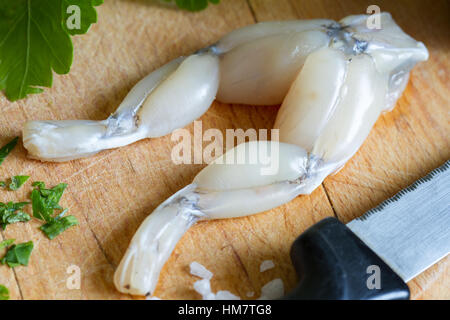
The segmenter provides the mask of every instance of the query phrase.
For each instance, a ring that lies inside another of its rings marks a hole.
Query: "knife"
[[[326,218],[308,229],[296,239],[291,248],[291,259],[300,279],[299,285],[283,299],[409,299],[410,293],[406,283],[431,266],[448,255],[450,251],[450,160],[386,201],[345,225],[334,218]]]

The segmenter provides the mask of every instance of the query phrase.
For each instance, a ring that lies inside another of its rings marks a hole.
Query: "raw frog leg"
[[[100,151],[127,145],[143,138],[163,136],[178,128],[183,127],[202,115],[209,107],[214,99],[218,88],[219,78],[219,61],[216,55],[206,53],[190,55],[187,59],[179,58],[158,69],[142,80],[131,90],[115,113],[105,120],[101,121],[78,120],[54,121],[31,121],[26,123],[23,129],[23,141],[29,157],[47,161],[66,161],[92,155]]]
[[[326,25],[312,23],[305,29],[295,22],[262,24],[236,31],[217,44],[215,51],[219,53],[221,71],[218,97],[225,101],[260,103],[258,94],[271,102],[284,98],[274,126],[280,130],[280,142],[251,142],[242,144],[231,150],[201,171],[190,184],[163,203],[143,223],[133,238],[127,251],[115,274],[115,285],[120,292],[142,295],[153,293],[162,267],[180,238],[197,220],[239,217],[265,211],[285,203],[301,194],[309,194],[330,174],[339,170],[359,148],[382,112],[391,108],[404,89],[411,68],[418,62],[428,59],[428,53],[424,45],[405,34],[393,21],[390,15],[385,13],[379,16],[383,29],[373,30],[366,27],[367,16],[350,16],[339,22]],[[284,66],[280,52],[297,52],[301,45],[304,50],[298,55],[288,55]],[[251,155],[260,154],[259,150],[266,150],[267,157],[252,161]],[[275,90],[270,91],[268,79],[273,75]],[[285,77],[290,79],[286,86]],[[286,95],[280,94],[285,89]]]

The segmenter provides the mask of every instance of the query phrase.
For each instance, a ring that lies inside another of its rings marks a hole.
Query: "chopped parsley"
[[[31,194],[33,214],[34,217],[47,222],[53,221],[52,220],[53,213],[55,209],[62,210],[62,207],[58,204],[68,184],[61,183],[50,189],[45,188],[45,184],[42,182],[35,182],[31,185],[35,187]]]
[[[0,284],[0,300],[9,300],[10,296],[9,297],[9,292],[8,288],[7,288],[3,285]]]
[[[19,189],[29,178],[29,176],[25,176],[19,175],[20,176],[15,176],[11,178],[11,182],[9,185],[9,189],[15,191]]]
[[[63,216],[69,209],[64,209],[58,204],[68,184],[61,183],[50,189],[45,188],[45,184],[42,182],[34,182],[32,185],[36,188],[32,192],[31,196],[33,212],[34,217],[47,222],[47,223],[41,226],[40,230],[44,232],[49,239],[53,239],[60,234],[69,228],[78,224],[78,220],[73,216]],[[59,214],[54,217],[54,209],[58,210],[64,210]]]
[[[6,264],[10,267],[13,268],[21,265],[26,266],[28,265],[29,259],[34,246],[32,241],[21,243],[22,244],[13,245],[9,248],[5,255],[0,261],[2,264]]]
[[[13,149],[16,145],[18,141],[19,137],[15,137],[15,138],[1,148],[0,149],[0,165],[2,164],[5,159]]]
[[[70,215],[68,216],[63,217],[62,215],[68,210],[66,209],[52,221],[49,222],[41,226],[40,229],[41,230],[45,233],[50,240],[54,239],[55,237],[64,231],[73,226],[78,225],[78,221],[75,217]]]
[[[6,248],[7,247],[13,244],[15,240],[16,239],[6,239],[8,240],[1,241],[0,244],[0,249]]]
[[[29,202],[21,202],[15,203],[11,202],[5,203],[0,202],[0,226],[4,231],[7,225],[19,222],[25,222],[30,220],[30,216],[26,213],[22,211],[24,206],[29,204]]]

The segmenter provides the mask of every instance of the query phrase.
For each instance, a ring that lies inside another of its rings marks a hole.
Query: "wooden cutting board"
[[[395,19],[408,34],[425,43],[430,51],[430,59],[414,68],[409,84],[394,110],[380,117],[370,135],[359,151],[339,173],[329,178],[309,196],[301,196],[287,204],[264,213],[244,218],[197,223],[181,240],[162,271],[155,295],[164,299],[197,299],[201,297],[191,289],[195,278],[189,275],[188,264],[197,260],[214,273],[212,290],[228,290],[245,299],[250,291],[258,298],[262,285],[275,278],[282,278],[286,290],[293,289],[297,279],[288,255],[291,242],[309,226],[328,216],[335,216],[345,223],[360,215],[450,158],[449,122],[450,10],[448,1],[378,1],[381,9],[392,13]],[[174,165],[170,159],[172,143],[170,136],[142,141],[123,148],[103,152],[91,158],[59,164],[29,160],[21,143],[0,167],[0,180],[19,174],[31,175],[33,181],[42,180],[52,186],[62,181],[70,184],[61,202],[81,223],[50,242],[38,229],[39,221],[13,225],[1,233],[1,239],[15,238],[19,242],[33,240],[35,244],[29,266],[12,269],[0,265],[0,282],[10,288],[12,299],[128,299],[133,297],[117,293],[112,283],[113,273],[125,251],[132,236],[145,217],[161,202],[191,181],[203,165]],[[226,0],[199,13],[182,12],[148,0],[108,0],[98,9],[99,21],[87,35],[76,37],[74,63],[69,75],[55,76],[53,88],[24,100],[12,103],[0,96],[0,145],[20,134],[25,120],[50,119],[103,119],[113,112],[129,90],[140,78],[177,56],[185,55],[212,43],[231,30],[260,21],[313,18],[339,19],[350,14],[362,14],[372,1]],[[202,118],[204,130],[215,127],[225,132],[225,128],[271,128],[279,106],[260,107],[215,103]],[[450,299],[450,258],[448,257],[409,283],[414,299]],[[28,183],[17,192],[0,191],[0,201],[17,201],[27,199],[32,186]],[[66,271],[73,264],[81,269],[81,289],[69,289],[66,284],[71,274]],[[273,260],[276,267],[260,274],[259,267],[263,260]]]

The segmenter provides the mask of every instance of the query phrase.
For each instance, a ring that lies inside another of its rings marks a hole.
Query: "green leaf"
[[[41,219],[39,220],[50,221],[51,219],[51,213],[50,215],[49,210],[47,207],[44,202],[45,200],[41,195],[39,190],[38,189],[34,189],[31,194],[32,207],[33,215],[36,218]]]
[[[48,190],[44,189],[41,189],[41,193],[46,196],[50,205],[52,205],[56,209],[62,209],[59,205],[60,198],[61,198],[67,186],[67,184],[63,183],[61,183]]]
[[[0,0],[0,90],[5,90],[6,97],[11,101],[21,99],[32,93],[39,93],[43,91],[40,87],[52,87],[52,70],[59,74],[65,74],[69,72],[73,57],[73,47],[70,35],[81,34],[86,32],[91,24],[97,21],[96,13],[93,7],[102,3],[97,0],[33,0]],[[69,6],[77,5],[79,9],[79,25],[69,30],[67,18],[73,21],[75,12],[68,11]]]
[[[32,183],[32,186],[35,187],[35,186],[41,188],[45,188],[45,183],[41,181],[36,181]]]
[[[29,204],[29,202],[21,202],[17,203],[9,202],[6,204],[0,202],[0,227],[5,230],[7,225],[19,222],[25,222],[30,220],[32,218],[27,214],[20,210],[22,210],[24,206]]]
[[[86,0],[82,1],[78,0],[63,0],[62,3],[63,5],[62,7],[63,21],[67,22],[62,24],[64,28],[69,34],[74,35],[82,34],[86,33],[89,29],[91,25],[97,22],[97,13],[94,7],[102,4],[104,0]],[[80,24],[80,28],[72,28],[71,22],[76,22],[75,17],[78,9],[70,6],[78,6],[80,13],[81,19],[79,19]]]
[[[19,137],[15,137],[15,138],[5,145],[0,149],[0,165],[2,164],[5,159],[16,145],[18,141]],[[1,69],[1,61],[0,63],[0,71]],[[1,52],[0,55],[1,57]],[[0,23],[1,25],[1,21]],[[1,74],[1,70],[0,72]]]
[[[35,188],[32,192],[31,197],[32,202],[33,216],[39,219],[50,223],[53,219],[53,213],[55,209],[62,209],[59,204],[61,198],[67,185],[66,183],[61,183],[54,187],[50,189],[46,189],[44,182],[35,182],[31,185],[35,186]]]
[[[215,4],[219,4],[220,0],[175,0],[176,5],[181,9],[187,10],[190,11],[200,11],[204,9],[208,6],[208,2]]]
[[[7,288],[3,285],[0,284],[0,300],[8,300],[10,299],[9,292],[8,288]]]
[[[43,225],[40,228],[47,236],[50,240],[54,239],[57,236],[69,228],[73,226],[78,225],[78,221],[75,217],[70,215],[70,216],[63,217],[59,217],[54,220]]]
[[[11,182],[9,186],[9,189],[15,191],[19,189],[29,178],[31,176],[15,176],[11,178]]]
[[[6,187],[6,182],[2,181],[0,181],[0,187]]]
[[[30,220],[31,218],[27,213],[20,211],[18,211],[18,212],[9,216],[2,225],[3,229],[6,229],[6,225],[21,222],[26,222]]]
[[[9,267],[13,268],[21,265],[26,266],[28,265],[29,259],[34,246],[32,241],[15,245],[10,247],[5,255],[0,261],[3,264],[8,264]]]
[[[15,239],[6,239],[8,240],[1,241],[0,244],[0,249],[6,248],[7,247],[14,243]]]
[[[77,219],[73,216],[69,216],[63,217],[68,210],[68,209],[63,210],[60,214],[55,217],[53,215],[55,209],[62,209],[59,202],[68,184],[61,183],[50,189],[46,189],[44,182],[33,182],[34,189],[31,195],[33,211],[33,216],[39,219],[46,221],[47,223],[41,226],[40,230],[44,232],[47,236],[51,240],[69,228],[78,224]]]

